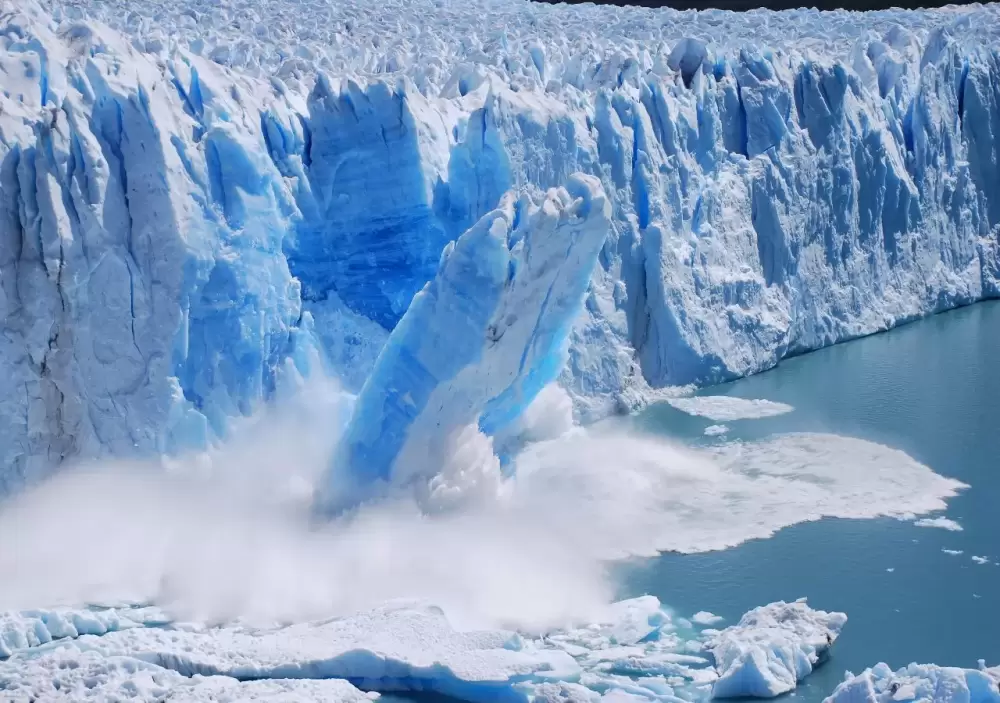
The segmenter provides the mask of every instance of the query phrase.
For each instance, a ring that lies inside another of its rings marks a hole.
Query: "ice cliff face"
[[[584,419],[640,404],[647,387],[723,380],[768,368],[787,355],[889,327],[905,320],[998,294],[1000,222],[1000,60],[996,6],[869,15],[681,13],[635,9],[549,7],[508,0],[436,5],[426,2],[290,4],[80,3],[0,0],[0,299],[4,325],[0,364],[0,494],[74,456],[172,451],[224,437],[230,422],[315,370],[320,359],[361,396],[347,452],[362,451],[368,420],[396,439],[362,458],[370,475],[383,479],[432,398],[455,400],[451,371],[497,368],[499,376],[467,385],[446,423],[509,421],[531,400],[541,380],[559,374]],[[548,320],[544,344],[521,332],[492,353],[501,313],[514,300],[523,320]],[[437,330],[446,336],[455,370],[430,370],[423,355],[445,339],[420,335]],[[370,409],[377,389],[416,401],[415,409]],[[545,214],[519,220],[511,191]],[[555,278],[570,303],[547,313]],[[484,282],[452,271],[462,262],[483,269]],[[521,267],[505,287],[502,260]],[[441,303],[447,283],[463,310]]]

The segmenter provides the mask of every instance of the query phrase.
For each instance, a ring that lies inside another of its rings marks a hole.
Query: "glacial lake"
[[[703,394],[765,399],[794,405],[795,411],[775,417],[727,422],[729,439],[752,440],[783,432],[821,432],[857,437],[902,450],[940,474],[959,479],[971,487],[949,501],[947,516],[961,524],[962,532],[923,527],[899,520],[824,520],[785,528],[771,538],[751,541],[729,550],[693,555],[668,554],[626,569],[624,597],[650,592],[683,615],[706,609],[734,624],[745,610],[774,601],[806,597],[814,608],[845,611],[850,618],[830,660],[792,694],[797,700],[820,701],[836,687],[846,670],[857,672],[882,660],[895,669],[914,661],[975,668],[980,657],[995,665],[1000,659],[1000,302],[987,302],[939,315],[889,331],[789,359],[766,373],[704,390]],[[666,404],[655,404],[633,420],[639,427],[686,442],[704,442],[703,430],[715,422],[686,414]],[[979,564],[972,557],[986,557],[989,563]]]

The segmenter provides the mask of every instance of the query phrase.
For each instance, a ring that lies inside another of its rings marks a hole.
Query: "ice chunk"
[[[726,425],[710,425],[704,429],[704,435],[709,437],[720,436],[724,435],[728,433],[729,429]]]
[[[957,550],[942,548],[941,551],[946,554],[953,556],[958,556],[963,554],[965,552],[962,550]]]
[[[976,564],[983,565],[990,563],[989,558],[982,556],[974,556],[970,557]]]
[[[699,611],[692,616],[691,621],[697,625],[708,626],[714,625],[722,622],[725,618],[706,611]]]
[[[736,625],[709,637],[706,644],[712,651],[719,677],[713,688],[713,698],[759,697],[772,698],[792,690],[823,661],[847,620],[843,613],[831,613],[810,609],[803,599],[792,603],[780,602],[757,608],[745,614]]]
[[[563,364],[566,336],[581,304],[600,249],[608,232],[609,207],[598,179],[574,175],[565,189],[551,189],[542,200],[505,198],[501,208],[487,215],[444,251],[437,275],[417,296],[389,338],[359,396],[355,410],[329,476],[324,481],[317,501],[328,513],[369,495],[380,484],[403,486],[435,477],[454,450],[454,436],[476,422],[489,435],[511,424],[547,384],[555,380]]]
[[[73,645],[51,651],[39,656],[0,663],[0,690],[4,691],[4,699],[14,702],[41,700],[57,703],[66,702],[124,700],[153,703],[167,699],[181,703],[237,703],[241,701],[263,699],[277,703],[297,703],[306,700],[316,703],[364,703],[377,698],[377,694],[363,693],[345,680],[267,680],[242,682],[229,677],[217,676],[189,678],[171,669],[130,656],[106,656]]]
[[[943,516],[931,518],[922,518],[915,521],[914,525],[921,527],[925,527],[938,528],[957,532],[963,529],[960,524],[953,520]]]
[[[936,703],[995,703],[1000,701],[1000,668],[987,669],[981,661],[979,670],[912,664],[894,672],[882,662],[856,676],[850,673],[824,703],[901,703],[911,701],[932,701]]]
[[[716,422],[725,422],[746,419],[756,419],[776,416],[790,412],[795,409],[787,404],[761,399],[745,399],[727,396],[693,396],[691,397],[671,398],[666,401],[675,408],[691,415],[705,417]]]

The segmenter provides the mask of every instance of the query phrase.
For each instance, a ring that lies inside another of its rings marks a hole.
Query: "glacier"
[[[641,406],[660,387],[723,381],[769,368],[785,357],[998,294],[1000,84],[996,6],[869,13],[682,13],[669,10],[535,5],[522,0],[478,0],[458,8],[413,0],[394,0],[374,12],[360,2],[311,3],[309,28],[283,3],[228,4],[3,0],[0,111],[0,275],[4,321],[0,493],[9,493],[76,458],[172,453],[224,440],[235,421],[325,367],[353,394],[406,372],[391,360],[408,341],[397,329],[418,293],[438,275],[443,251],[505,202],[534,201],[581,178],[596,179],[610,210],[606,234],[578,310],[561,312],[570,323],[509,386],[504,422],[524,410],[538,389],[537,367],[554,367],[582,422]],[[462,341],[471,350],[493,344],[478,326]],[[392,430],[399,448],[412,418],[401,418]],[[373,473],[384,477],[396,454],[388,450]],[[520,340],[493,357],[523,352]]]
[[[663,398],[686,411],[726,421],[791,410],[763,400],[739,405],[679,391],[764,371],[787,357],[1000,294],[1000,6],[980,5],[927,11],[734,13],[536,5],[524,0],[278,1],[0,0],[0,501],[78,461],[174,456],[225,445],[250,417],[329,374],[345,391],[343,416],[326,429],[340,440],[310,499],[325,517],[393,489],[414,490],[424,508],[438,507],[503,473],[523,472],[510,515],[538,516],[606,555],[723,548],[747,539],[746,526],[725,524],[742,495],[757,497],[770,490],[746,479],[747,466],[796,494],[768,497],[778,507],[754,535],[825,515],[912,517],[939,510],[962,486],[893,451],[851,439],[803,435],[714,447],[695,467],[648,439],[626,463],[612,441],[571,433],[553,442],[533,434],[550,402],[583,424]],[[786,693],[823,660],[845,619],[798,603],[766,605],[722,631],[679,617],[648,597],[613,605],[604,619],[535,636],[502,629],[462,631],[434,604],[393,603],[347,616],[265,627],[183,622],[149,604],[0,613],[0,690],[18,700],[134,698],[370,701],[375,690],[431,691],[470,700],[682,700]],[[830,700],[996,700],[997,673],[915,665],[895,673],[883,664],[845,681]],[[850,475],[868,474],[861,497],[808,485],[847,449],[867,458]],[[623,497],[666,517],[636,538],[607,505]],[[135,494],[147,520],[178,519],[154,483]],[[659,481],[685,480],[696,490],[678,498],[636,479],[671,460]],[[478,474],[452,476],[446,466],[457,446],[477,453]],[[594,524],[561,524],[549,513],[570,503]],[[166,539],[141,546],[151,561],[175,558]],[[702,525],[670,512],[678,501],[707,515]],[[183,537],[215,524],[193,510]],[[229,505],[255,540],[269,531]],[[73,564],[100,565],[99,556],[81,548]],[[623,471],[594,476],[594,456]],[[80,539],[117,521],[95,517]],[[574,464],[560,474],[532,471],[541,465]],[[125,494],[110,489],[91,509]]]

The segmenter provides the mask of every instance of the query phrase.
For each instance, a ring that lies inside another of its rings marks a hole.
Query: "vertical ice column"
[[[326,515],[372,496],[388,485],[408,486],[433,477],[446,460],[448,441],[454,434],[478,422],[486,432],[495,432],[518,416],[545,384],[555,379],[563,363],[565,342],[571,323],[580,310],[597,257],[607,235],[610,207],[598,179],[574,174],[564,188],[551,189],[541,198],[505,196],[499,205],[444,250],[436,276],[417,295],[389,339],[359,397],[353,416],[333,462],[318,490],[317,508]]]

